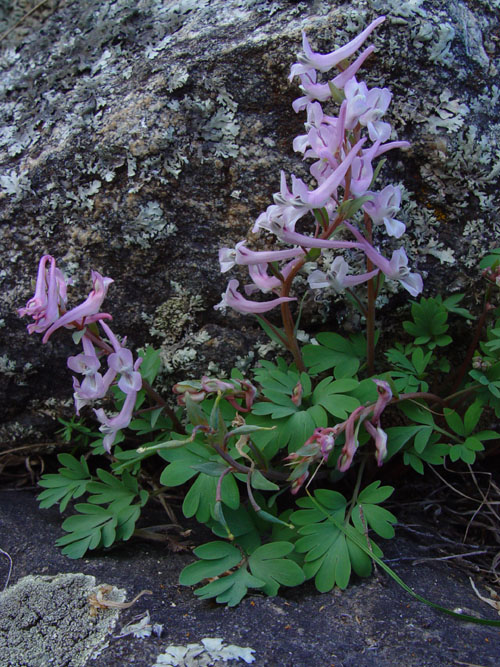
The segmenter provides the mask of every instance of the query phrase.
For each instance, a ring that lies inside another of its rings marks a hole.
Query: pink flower
[[[231,269],[235,264],[240,265],[255,265],[266,264],[271,262],[292,259],[304,254],[302,248],[293,248],[284,250],[272,251],[253,251],[247,248],[243,240],[236,244],[235,249],[223,248],[219,249],[219,259],[221,267],[221,272],[223,273]]]
[[[341,455],[338,460],[337,467],[341,472],[345,472],[350,466],[359,444],[358,438],[359,424],[357,428],[355,428],[356,421],[366,409],[363,405],[354,410],[344,424],[345,426],[345,443],[342,450]]]
[[[376,458],[378,466],[382,466],[383,461],[387,454],[387,441],[388,437],[386,432],[379,426],[375,427],[370,421],[365,421],[365,427],[368,432],[373,438],[375,442],[376,452]]]
[[[139,357],[134,365],[132,352],[120,343],[110,328],[106,323],[101,321],[100,323],[113,347],[114,352],[109,355],[108,360],[108,365],[115,375],[119,372],[120,376],[118,383],[119,388],[126,394],[139,391],[142,386],[142,378],[138,370],[143,358]]]
[[[329,270],[326,274],[319,270],[313,271],[308,278],[309,284],[312,289],[319,289],[327,287],[332,287],[336,292],[341,292],[345,289],[366,282],[379,273],[378,269],[370,272],[352,276],[347,275],[350,269],[348,264],[343,257],[336,257]]]
[[[101,425],[99,430],[106,435],[103,440],[103,447],[109,454],[111,451],[111,447],[115,440],[118,432],[122,429],[127,427],[131,421],[137,393],[132,391],[126,395],[126,398],[119,414],[112,417],[108,417],[102,408],[94,411]]]
[[[30,334],[34,332],[41,333],[51,326],[58,318],[60,310],[65,308],[67,295],[67,283],[61,271],[57,268],[55,259],[49,255],[45,255],[40,259],[34,297],[27,302],[26,307],[18,309],[18,313],[20,317],[30,315],[35,321],[27,326]],[[50,262],[50,268],[46,269],[47,262]]]
[[[341,62],[355,53],[361,46],[374,29],[384,21],[386,17],[382,16],[373,21],[369,26],[356,37],[344,46],[328,54],[321,54],[313,52],[304,33],[303,34],[303,52],[297,55],[299,62],[292,65],[291,72],[289,77],[290,81],[296,76],[304,73],[311,69],[315,69],[324,72],[329,70]]]
[[[84,352],[78,355],[69,357],[67,363],[68,367],[75,372],[82,374],[84,378],[81,384],[74,376],[73,379],[73,384],[76,413],[79,414],[80,409],[92,401],[104,397],[108,390],[116,375],[116,371],[109,369],[103,377],[98,371],[101,365],[92,342],[87,335],[83,335],[82,342]]]
[[[283,281],[273,275],[269,276],[267,272],[268,264],[257,264],[249,266],[249,274],[254,284],[246,285],[244,289],[247,295],[250,295],[259,290],[264,293],[267,293],[280,288]],[[280,269],[280,274],[285,280],[296,265],[298,260],[293,259]],[[300,254],[303,254],[302,249]]]
[[[363,208],[370,217],[374,224],[384,224],[388,235],[398,238],[402,236],[406,228],[404,224],[393,217],[395,213],[399,210],[401,201],[401,189],[392,185],[388,185],[380,193],[368,193],[374,195],[373,199],[365,203]]]
[[[408,259],[404,247],[394,251],[390,261],[378,253],[375,249],[362,235],[356,228],[347,221],[344,221],[344,224],[360,242],[361,249],[372,262],[376,266],[389,278],[394,280],[398,280],[409,293],[413,296],[417,296],[423,289],[423,284],[422,277],[418,274],[410,272],[408,268]]]
[[[331,86],[339,90],[343,89],[348,81],[353,78],[361,66],[367,58],[375,50],[372,45],[362,52],[355,61],[328,83],[316,83],[316,70],[312,69],[300,75],[301,79],[301,83],[300,88],[306,95],[295,100],[292,105],[295,112],[301,111],[306,107],[308,103],[314,100],[325,101],[332,97],[332,93]]]
[[[111,318],[110,314],[99,313],[100,308],[105,297],[109,286],[114,281],[108,277],[102,277],[97,271],[92,271],[93,289],[87,298],[83,303],[68,311],[53,323],[51,327],[47,330],[42,340],[43,343],[46,343],[54,331],[61,327],[72,328],[77,323],[82,327],[87,323],[100,320],[104,318]]]
[[[248,313],[258,314],[266,312],[283,303],[296,300],[295,298],[287,297],[282,297],[264,302],[257,302],[249,300],[243,297],[237,290],[239,282],[234,279],[229,281],[226,292],[222,296],[222,301],[213,308],[217,310],[224,310],[227,306],[243,314],[250,314]]]

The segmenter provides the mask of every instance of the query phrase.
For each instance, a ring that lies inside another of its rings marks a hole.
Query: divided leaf
[[[48,508],[59,502],[60,513],[66,509],[68,503],[71,499],[80,497],[87,491],[92,479],[89,469],[84,456],[81,456],[79,461],[70,454],[63,453],[58,455],[58,459],[62,466],[56,474],[44,474],[38,484],[46,489],[37,496],[41,508]]]

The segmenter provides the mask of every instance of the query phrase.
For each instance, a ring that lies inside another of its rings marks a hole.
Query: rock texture
[[[150,341],[162,347],[168,375],[185,375],[212,364],[231,365],[234,353],[245,358],[256,340],[252,321],[230,313],[225,317],[212,310],[227,282],[218,270],[217,247],[239,241],[278,188],[280,167],[301,174],[300,160],[292,152],[292,138],[301,131],[303,119],[290,109],[298,89],[287,81],[288,69],[300,47],[300,31],[306,29],[315,50],[327,51],[346,42],[378,14],[389,17],[373,39],[378,51],[363,71],[370,85],[388,85],[394,94],[391,117],[398,138],[412,141],[411,151],[393,155],[383,170],[388,182],[402,182],[405,192],[402,219],[409,223],[408,251],[414,265],[424,274],[429,294],[446,284],[455,290],[467,289],[484,248],[494,246],[499,226],[498,211],[500,62],[499,0],[371,0],[295,2],[288,0],[109,0],[83,0],[77,3],[49,2],[38,23],[35,16],[5,37],[1,59],[0,204],[1,291],[0,400],[3,414],[2,441],[43,438],[64,400],[70,411],[70,378],[64,360],[74,349],[62,333],[44,348],[35,336],[29,338],[14,311],[30,297],[38,258],[43,252],[53,254],[74,281],[74,300],[87,296],[91,267],[115,279],[106,302],[117,330],[136,346]],[[391,308],[407,301],[398,295],[388,295]]]

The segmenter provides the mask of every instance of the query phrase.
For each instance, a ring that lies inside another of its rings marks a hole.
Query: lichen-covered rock
[[[32,14],[27,32],[22,25],[5,37],[1,62],[0,203],[1,291],[0,402],[4,416],[2,440],[32,439],[45,434],[63,399],[70,410],[71,382],[64,358],[74,350],[68,337],[59,331],[45,347],[36,336],[28,337],[15,311],[31,294],[38,256],[49,252],[75,281],[73,292],[80,299],[88,293],[91,267],[115,279],[106,303],[117,330],[137,346],[149,341],[161,346],[169,373],[194,374],[209,363],[228,367],[233,353],[244,358],[255,340],[252,320],[235,314],[221,315],[212,310],[227,282],[218,270],[217,249],[243,238],[278,186],[280,168],[302,174],[299,158],[292,153],[292,138],[301,131],[303,119],[290,109],[298,90],[286,80],[305,28],[315,49],[326,52],[350,39],[378,14],[389,17],[373,37],[377,50],[363,71],[370,85],[389,85],[394,95],[390,115],[398,138],[412,141],[412,149],[391,156],[384,170],[387,179],[404,184],[403,220],[408,223],[410,260],[424,275],[430,293],[445,284],[463,290],[476,275],[474,268],[484,248],[494,245],[498,228],[500,155],[498,0],[371,0],[296,2],[289,0],[113,0],[83,0],[77,3],[49,3],[39,22]]]

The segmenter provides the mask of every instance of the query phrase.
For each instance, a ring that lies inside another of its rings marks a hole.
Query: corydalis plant
[[[217,309],[230,307],[241,313],[262,314],[280,305],[284,328],[283,333],[273,329],[292,353],[299,370],[305,369],[295,338],[295,324],[290,306],[293,281],[306,262],[321,261],[326,270],[315,269],[309,276],[310,289],[330,288],[337,292],[368,282],[368,305],[365,309],[358,299],[369,325],[373,329],[373,306],[380,283],[381,274],[400,283],[414,297],[422,291],[422,277],[410,270],[404,248],[396,249],[389,260],[376,249],[372,236],[372,226],[382,227],[388,235],[398,239],[405,233],[405,225],[395,217],[402,201],[399,187],[388,185],[380,191],[371,190],[382,164],[374,165],[374,161],[389,150],[408,147],[407,141],[389,141],[392,131],[391,125],[381,119],[389,107],[392,95],[387,88],[369,88],[355,77],[359,68],[374,50],[373,46],[368,47],[350,65],[346,59],[354,55],[374,29],[385,20],[380,16],[347,45],[329,54],[314,53],[304,33],[303,51],[291,69],[290,81],[299,76],[302,95],[292,104],[295,111],[307,110],[306,134],[295,137],[293,144],[294,150],[303,154],[305,160],[314,160],[309,170],[317,185],[312,189],[301,179],[292,174],[290,191],[285,173],[281,171],[281,186],[271,205],[257,219],[252,229],[253,233],[268,232],[275,234],[278,244],[292,244],[293,248],[264,251],[251,251],[242,240],[234,249],[222,248],[219,252],[221,271],[226,272],[236,265],[247,265],[252,283],[244,287],[248,296],[258,291],[277,297],[267,301],[256,301],[245,298],[238,291],[238,282],[232,279]],[[344,254],[364,253],[366,271],[354,276]],[[325,83],[318,82],[318,73],[327,72],[335,67],[341,72]],[[321,103],[333,101],[339,104],[337,116],[326,114]],[[326,261],[325,250],[336,252],[333,260]],[[354,240],[339,238],[341,232],[347,232]],[[363,214],[363,220],[355,219],[360,210]],[[299,220],[304,231],[295,230]]]

